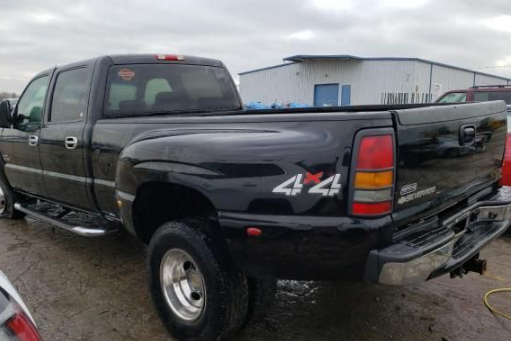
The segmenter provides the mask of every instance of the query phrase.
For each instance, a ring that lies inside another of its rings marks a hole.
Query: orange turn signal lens
[[[392,186],[393,182],[393,171],[386,171],[382,172],[357,172],[355,179],[355,188],[364,189],[370,189],[387,187]]]

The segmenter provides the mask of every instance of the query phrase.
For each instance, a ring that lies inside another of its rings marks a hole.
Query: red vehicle
[[[508,108],[508,133],[506,143],[505,155],[504,156],[502,168],[502,177],[501,181],[502,185],[509,186],[511,186],[511,116],[510,118],[511,113],[510,111],[511,109],[509,105]]]
[[[485,86],[475,86],[467,89],[457,90],[452,90],[445,93],[436,100],[437,103],[449,103],[472,102],[482,102],[500,100],[504,100],[509,105],[511,105],[511,85],[489,85]]]
[[[508,105],[508,113],[511,113],[511,85],[489,85],[487,86],[475,86],[467,89],[459,90],[452,90],[445,93],[436,100],[437,103],[449,103],[472,102],[481,102],[499,100],[504,100]],[[506,145],[506,149],[502,169],[502,184],[506,186],[511,186],[511,117],[508,115],[508,133]]]

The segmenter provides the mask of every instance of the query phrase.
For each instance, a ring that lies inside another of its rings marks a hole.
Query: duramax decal
[[[341,183],[341,174],[335,174],[326,179],[321,182],[321,177],[323,176],[323,172],[321,172],[316,174],[306,173],[306,175],[300,174],[296,175],[277,186],[272,191],[273,193],[284,194],[287,196],[295,196],[300,194],[304,191],[309,194],[319,194],[323,196],[334,196],[338,194],[342,188]],[[311,185],[316,184],[312,187],[304,188],[305,185]]]
[[[434,186],[429,188],[413,193],[403,196],[398,200],[398,204],[403,204],[423,197],[427,195],[434,194],[436,193],[436,186]]]

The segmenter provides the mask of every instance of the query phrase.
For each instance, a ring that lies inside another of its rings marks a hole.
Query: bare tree
[[[8,98],[18,98],[19,96],[19,95],[13,92],[0,92],[0,100],[2,100]]]

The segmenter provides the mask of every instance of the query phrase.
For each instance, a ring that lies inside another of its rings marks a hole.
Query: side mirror
[[[0,128],[10,128],[11,122],[11,108],[9,100],[5,100],[0,102]]]

